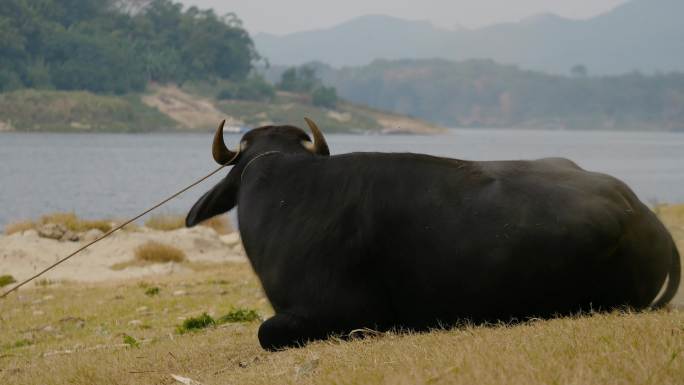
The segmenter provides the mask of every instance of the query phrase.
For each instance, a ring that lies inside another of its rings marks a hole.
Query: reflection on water
[[[210,156],[211,134],[33,134],[1,133],[0,138],[0,227],[12,220],[37,217],[44,213],[56,211],[71,211],[88,218],[114,217],[122,218],[134,215],[188,184],[216,167]],[[516,159],[530,159],[549,156],[561,156],[571,158],[584,168],[611,174],[627,182],[644,201],[651,202],[684,202],[684,134],[650,133],[502,130],[453,130],[444,136],[373,136],[327,135],[332,154],[359,151],[399,152],[408,151],[475,160]],[[200,195],[222,177],[215,177],[163,207],[162,212],[185,213]],[[236,144],[240,137],[236,135],[226,135],[226,142]]]

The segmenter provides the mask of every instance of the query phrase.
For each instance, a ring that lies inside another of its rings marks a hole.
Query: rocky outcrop
[[[48,223],[46,224],[40,225],[37,229],[38,234],[40,237],[63,241],[79,241],[80,238],[79,235],[73,232],[68,229],[64,225],[55,223]]]

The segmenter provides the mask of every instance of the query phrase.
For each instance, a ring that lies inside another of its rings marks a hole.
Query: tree
[[[182,83],[188,80],[222,78],[241,82],[247,78],[259,56],[250,37],[237,17],[232,14],[220,17],[210,10],[201,10],[193,6],[184,11],[183,4],[170,0],[1,0],[0,8],[0,90],[28,87],[52,88],[71,90],[83,89],[103,93],[121,93],[142,90],[149,81]]]
[[[312,103],[316,106],[328,108],[333,109],[335,108],[338,100],[337,92],[334,87],[329,87],[321,86],[316,89],[312,94]]]
[[[263,77],[257,75],[253,75],[247,79],[222,90],[217,95],[217,99],[222,100],[227,99],[250,100],[262,101],[263,100],[271,100],[275,95],[275,91],[274,87],[263,79]]]
[[[281,76],[281,80],[276,86],[281,90],[291,92],[297,92],[306,93],[311,92],[314,88],[320,84],[320,80],[316,77],[314,69],[306,66],[298,68],[294,67],[288,68]]]

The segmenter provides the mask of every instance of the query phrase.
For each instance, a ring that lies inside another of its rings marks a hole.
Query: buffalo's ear
[[[238,185],[234,180],[233,176],[230,174],[201,197],[192,207],[187,216],[185,222],[187,227],[191,227],[203,221],[212,217],[226,212],[233,208],[236,204]]]

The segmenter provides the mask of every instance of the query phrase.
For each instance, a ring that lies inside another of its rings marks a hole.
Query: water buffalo
[[[222,123],[214,137],[213,156],[218,163],[234,165],[226,177],[198,200],[185,219],[188,227],[238,206],[239,227],[246,253],[276,314],[261,325],[257,336],[265,349],[279,349],[359,328],[420,330],[467,321],[483,322],[557,316],[592,310],[660,308],[672,299],[680,283],[680,257],[671,236],[658,219],[624,183],[608,175],[587,171],[562,158],[478,162],[409,153],[351,153],[331,156],[322,132],[307,118],[313,140],[301,129],[293,126],[265,126],[246,132],[237,150],[229,150],[223,142]]]

